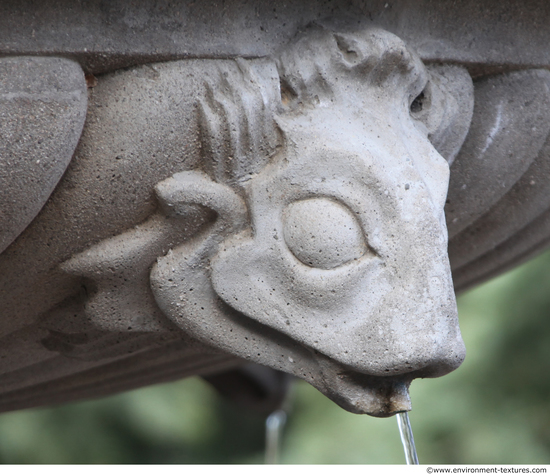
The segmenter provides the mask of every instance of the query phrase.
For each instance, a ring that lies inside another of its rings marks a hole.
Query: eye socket
[[[410,106],[410,109],[411,113],[418,113],[422,111],[424,103],[425,97],[424,91],[422,91],[413,101]]]
[[[428,111],[431,105],[431,88],[429,82],[420,93],[414,98],[410,104],[409,109],[412,116],[417,119],[421,119]]]
[[[364,234],[356,218],[346,206],[328,198],[312,198],[291,203],[285,210],[283,215],[284,231],[284,237],[287,247],[298,260],[308,266],[324,269],[332,269],[362,257],[368,250]]]

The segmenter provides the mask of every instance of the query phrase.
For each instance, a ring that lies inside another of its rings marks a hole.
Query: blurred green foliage
[[[411,393],[414,408],[410,415],[421,463],[496,463],[550,463],[550,252],[537,259],[460,297],[459,310],[462,331],[468,351],[466,361],[460,369],[440,379],[418,380],[413,383]],[[211,387],[199,378],[164,385],[146,388],[100,400],[76,403],[54,408],[28,410],[0,415],[0,463],[263,463],[264,418],[221,399]],[[395,419],[378,419],[346,413],[307,384],[299,382],[293,388],[293,407],[285,430],[282,459],[284,463],[404,463],[404,458]]]

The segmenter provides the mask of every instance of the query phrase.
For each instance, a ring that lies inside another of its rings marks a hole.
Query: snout
[[[381,372],[381,375],[366,374],[342,365],[318,353],[316,357],[320,369],[321,377],[310,381],[315,387],[347,411],[359,414],[366,414],[377,417],[388,417],[401,412],[410,411],[412,407],[409,391],[410,383],[417,378],[430,378],[442,376],[456,369],[463,362],[465,355],[465,349],[462,339],[459,334],[453,342],[448,341],[439,352],[435,353],[427,348],[418,348],[415,362],[403,361],[393,353],[379,371],[371,366],[371,372]],[[409,354],[409,360],[415,358]]]

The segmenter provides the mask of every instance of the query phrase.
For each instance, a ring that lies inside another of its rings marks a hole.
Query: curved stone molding
[[[0,252],[10,245],[39,212],[62,176],[72,157],[82,131],[86,114],[87,96],[84,74],[78,64],[67,59],[31,57],[0,58]]]
[[[550,72],[543,70],[528,70],[499,75],[477,81],[475,85],[475,107],[471,130],[451,170],[451,179],[446,209],[450,240],[449,251],[456,289],[464,289],[524,260],[548,241],[550,227],[541,220],[550,207],[550,196],[548,192],[548,139],[550,131]]]

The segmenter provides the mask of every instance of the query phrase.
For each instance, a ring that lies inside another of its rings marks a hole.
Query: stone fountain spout
[[[448,240],[444,213],[450,166],[464,142],[473,114],[473,85],[469,74],[462,66],[424,65],[415,52],[394,34],[374,27],[343,31],[313,24],[273,56],[258,59],[184,60],[141,67],[102,76],[90,95],[92,107],[73,164],[34,227],[25,234],[29,246],[39,246],[49,238],[43,224],[56,215],[63,231],[50,249],[42,272],[53,271],[59,291],[45,296],[50,308],[39,316],[40,347],[32,350],[51,360],[61,393],[75,393],[70,365],[53,363],[59,359],[76,361],[92,373],[126,358],[137,367],[151,363],[146,348],[155,347],[165,366],[182,357],[194,373],[200,373],[200,358],[219,368],[249,360],[305,379],[348,411],[383,417],[411,409],[408,387],[414,378],[442,376],[460,365],[464,357],[447,249]],[[33,300],[24,307],[28,318],[38,311]],[[92,171],[98,178],[93,188],[84,183]],[[13,401],[25,390],[14,383]],[[18,246],[10,250],[19,259]]]
[[[209,173],[192,171],[176,174],[156,186],[157,197],[170,216],[186,215],[188,205],[200,205],[213,211],[217,216],[211,227],[197,237],[174,248],[154,264],[150,279],[156,303],[170,321],[197,339],[249,360],[302,377],[350,411],[386,416],[410,407],[406,388],[413,377],[441,375],[457,367],[464,357],[447,254],[447,237],[443,211],[449,173],[448,164],[430,141],[430,136],[451,159],[463,140],[473,105],[452,93],[472,85],[469,76],[461,68],[427,70],[416,56],[396,37],[379,29],[340,35],[323,28],[313,28],[271,63],[237,63],[236,75],[252,85],[243,90],[232,81],[230,94],[217,84],[209,87],[199,110],[208,165],[217,167]],[[263,153],[268,161],[262,169],[250,170],[250,160]],[[77,274],[83,257],[75,257],[68,265]],[[252,110],[253,99],[261,102]],[[221,146],[228,156],[219,156]],[[223,121],[231,121],[228,132]],[[457,139],[456,129],[464,131]],[[456,134],[446,132],[452,126]]]

